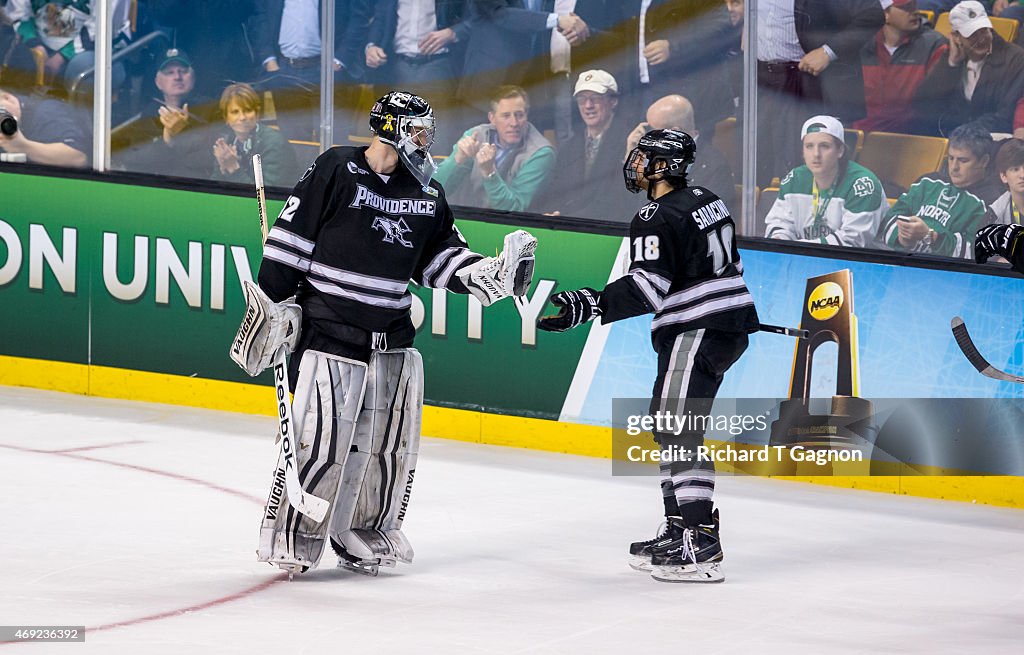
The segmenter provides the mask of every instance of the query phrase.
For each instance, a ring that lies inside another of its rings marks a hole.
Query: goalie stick
[[[982,374],[990,378],[998,380],[1019,383],[1024,383],[1024,377],[1010,374],[995,368],[982,356],[974,344],[962,318],[956,315],[951,321],[951,328],[957,344],[971,364]]]
[[[279,432],[281,443],[276,471],[284,471],[284,480],[288,502],[299,512],[319,523],[323,521],[329,508],[328,501],[303,491],[297,472],[295,446],[297,441],[293,432],[294,427],[287,369],[286,346],[282,344],[275,353],[273,366],[276,397],[278,406]],[[263,245],[267,240],[269,230],[261,159],[260,155],[253,155],[253,165]]]

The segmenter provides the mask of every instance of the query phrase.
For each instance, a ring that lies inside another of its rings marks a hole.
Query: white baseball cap
[[[576,83],[574,91],[574,96],[583,91],[591,91],[602,95],[610,92],[614,94],[618,94],[618,87],[615,78],[607,72],[599,69],[585,71],[580,74]]]
[[[983,5],[976,0],[963,0],[953,7],[950,12],[950,22],[952,30],[964,37],[969,37],[982,28],[993,28],[992,24]]]
[[[814,133],[823,132],[829,134],[845,144],[845,139],[844,126],[836,117],[824,115],[818,115],[807,120],[803,125],[801,132],[801,140],[810,133]]]

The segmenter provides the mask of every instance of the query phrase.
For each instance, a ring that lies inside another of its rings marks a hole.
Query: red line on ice
[[[225,487],[200,479],[158,469],[76,454],[70,451],[106,447],[97,446],[73,449],[65,451],[51,451],[0,444],[0,448],[35,454],[44,454],[99,463],[161,476],[194,484],[263,505],[262,499],[243,492]],[[87,633],[135,625],[183,615],[192,612],[199,611],[234,601],[259,592],[288,579],[286,574],[282,574],[250,588],[203,603],[184,608],[176,609],[152,615],[86,628]],[[0,647],[20,642],[0,643]],[[108,445],[122,445],[133,442]]]
[[[130,445],[141,444],[147,442],[140,440],[134,440],[130,441],[118,442],[113,443],[64,449],[60,449],[53,451],[45,451],[48,452],[61,454],[100,449]]]

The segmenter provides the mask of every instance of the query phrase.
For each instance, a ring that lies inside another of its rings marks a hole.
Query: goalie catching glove
[[[246,308],[244,317],[230,349],[230,356],[248,375],[255,377],[272,364],[276,352],[283,345],[287,347],[288,352],[294,352],[299,337],[301,321],[301,308],[296,304],[287,302],[275,303],[253,282],[247,280],[243,285],[246,301]]]
[[[600,316],[602,312],[599,306],[600,298],[600,293],[590,288],[584,288],[574,291],[565,291],[552,295],[549,300],[554,305],[560,308],[558,315],[541,317],[538,321],[537,327],[542,330],[554,332],[562,332],[579,326]]]
[[[534,254],[537,244],[537,239],[524,230],[518,230],[505,236],[503,250],[497,257],[488,257],[460,269],[455,273],[467,288],[484,306],[488,306],[499,300],[508,296],[523,296],[528,290],[532,281],[535,262]]]

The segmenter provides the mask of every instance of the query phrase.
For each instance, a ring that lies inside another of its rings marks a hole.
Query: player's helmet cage
[[[394,147],[407,168],[420,182],[423,186],[427,186],[436,168],[429,151],[433,144],[435,133],[435,120],[432,108],[424,99],[411,93],[397,91],[389,93],[377,100],[370,112],[369,124],[371,131],[379,137],[381,141]]]
[[[636,147],[632,150],[623,167],[625,186],[632,193],[639,193],[642,189],[640,182],[641,175],[651,182],[655,176],[662,176],[656,179],[668,181],[677,187],[685,186],[689,171],[695,161],[696,145],[692,137],[683,131],[668,129],[651,130],[641,138]],[[659,167],[659,162],[664,162],[663,166]]]

